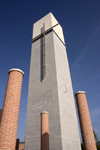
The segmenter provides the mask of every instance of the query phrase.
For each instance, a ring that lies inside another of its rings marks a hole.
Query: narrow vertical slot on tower
[[[41,53],[40,51],[41,55],[41,62],[40,60],[41,65],[40,63],[41,69],[41,83],[42,81],[46,75],[46,70],[45,66],[46,68],[45,61],[45,23],[43,23],[43,27],[41,29],[42,34],[43,32],[43,36],[41,38]]]
[[[43,78],[44,78],[46,74],[45,69],[45,23],[43,23]]]
[[[40,82],[42,82],[44,77],[43,76],[43,35],[40,40]],[[43,29],[44,28],[41,28],[41,33]]]

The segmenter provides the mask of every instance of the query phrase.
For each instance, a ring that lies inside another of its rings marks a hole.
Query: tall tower
[[[30,70],[29,85],[28,97],[27,116],[26,126],[25,145],[25,150],[38,150],[40,149],[41,141],[41,118],[40,113],[44,111],[44,110],[48,112],[49,112],[49,149],[52,150],[81,150],[80,143],[78,127],[75,107],[73,93],[71,80],[68,61],[66,51],[65,43],[62,28],[58,22],[52,14],[51,12],[44,17],[35,23],[33,27],[32,47],[31,58]]]

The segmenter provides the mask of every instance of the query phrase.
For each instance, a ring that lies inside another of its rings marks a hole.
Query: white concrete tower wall
[[[80,143],[78,127],[76,113],[74,99],[72,86],[70,73],[68,61],[66,50],[65,46],[62,44],[58,37],[54,35],[54,42],[55,58],[56,66],[57,82],[58,96],[59,102],[59,106],[61,131],[62,147],[63,150],[67,150],[65,149],[71,150],[75,150],[73,149],[79,150],[80,148]]]
[[[78,128],[75,107],[73,93],[70,75],[69,67],[67,58],[65,45],[62,28],[61,27],[58,23],[58,21],[53,17],[52,13],[50,13],[44,17],[40,20],[34,24],[33,31],[32,47],[31,58],[30,70],[29,85],[28,99],[27,116],[26,126],[25,145],[25,150],[39,150],[41,141],[40,135],[41,131],[41,122],[40,113],[45,110],[49,112],[49,142],[50,150],[81,150],[80,143]],[[45,65],[46,63],[45,70],[46,73],[43,79],[41,81],[41,70],[43,69],[41,64],[43,60],[42,56],[43,46],[43,40],[44,36],[41,34],[43,30],[43,23],[45,23]],[[56,22],[57,26],[54,26]],[[56,28],[56,30],[53,29]]]

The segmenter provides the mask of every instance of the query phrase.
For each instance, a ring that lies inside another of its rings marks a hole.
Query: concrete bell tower
[[[25,150],[38,150],[40,149],[41,141],[41,112],[45,111],[49,112],[49,150],[81,150],[80,143],[79,133],[78,128],[76,113],[72,86],[70,74],[68,61],[67,56],[65,44],[62,28],[61,26],[52,14],[53,13],[49,13],[33,25],[32,49],[31,56],[30,70],[29,85],[28,97],[27,116],[26,126],[25,145]]]

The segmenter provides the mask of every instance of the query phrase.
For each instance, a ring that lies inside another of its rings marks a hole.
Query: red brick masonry
[[[97,150],[95,143],[93,132],[91,121],[89,111],[87,102],[86,97],[86,93],[84,91],[80,91],[75,94],[76,100],[78,111],[79,118],[81,130],[83,143],[84,150]]]
[[[48,112],[43,111],[45,112],[41,113],[41,150],[49,150],[49,125]]]
[[[24,150],[24,143],[19,143],[19,150]]]
[[[16,141],[17,129],[18,124],[19,110],[20,103],[21,91],[23,75],[24,75],[22,71],[18,69],[12,69],[9,71],[9,75],[7,85],[4,101],[2,115],[0,126],[0,150],[15,150]]]
[[[2,110],[1,108],[0,111],[0,122],[1,122]]]

